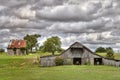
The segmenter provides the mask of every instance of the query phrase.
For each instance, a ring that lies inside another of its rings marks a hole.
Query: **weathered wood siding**
[[[117,61],[117,60],[108,59],[104,58],[103,61],[104,65],[107,65],[119,67],[120,65],[120,60]]]
[[[16,49],[16,54],[15,53],[13,49],[7,49],[7,53],[10,55],[24,55],[26,54],[26,51],[22,52],[20,49]]]
[[[65,60],[66,65],[67,63],[71,63],[70,62],[66,62],[66,61],[70,61],[70,58],[72,62],[73,60],[73,58],[81,58],[82,60],[82,64],[84,64],[90,62],[92,64],[94,64],[94,58],[100,58],[100,56],[95,55],[91,53],[91,52],[86,49],[85,48],[83,53],[80,52],[79,54],[78,52],[74,54],[74,52],[73,54],[69,48],[68,50],[61,55]]]
[[[56,57],[57,56],[48,56],[50,57],[45,57],[40,59],[40,62],[41,66],[55,66],[55,62],[54,61]]]
[[[65,59],[64,64],[67,65],[73,64],[73,58],[81,58],[82,60],[82,64],[88,63],[88,62],[92,64],[94,64],[94,58],[101,58],[98,56],[93,54],[86,49],[85,48],[83,53],[79,52],[81,53],[76,52],[78,53],[73,53],[72,54],[71,49],[69,49],[67,50],[62,54],[58,56],[60,56],[64,58]],[[57,56],[50,56],[46,57],[42,57],[40,63],[41,61],[41,66],[55,66],[55,62],[54,61],[56,57]]]
[[[14,55],[14,53],[13,49],[7,49],[7,53],[10,55]]]
[[[94,65],[94,59],[97,58],[101,58],[102,62],[102,64],[107,65],[116,66],[120,66],[120,60],[114,60],[105,58],[98,55],[89,50],[88,48],[78,43],[76,43],[71,46],[60,55],[57,55],[63,57],[64,59],[64,64],[67,65],[72,65],[73,63],[73,59],[76,58],[80,58],[81,60],[81,64],[89,63]],[[55,66],[55,62],[54,61],[57,56],[48,56],[44,57],[41,57],[41,61],[39,62],[41,62],[41,66]],[[72,51],[70,50],[74,48],[78,48],[77,49]],[[83,51],[77,50],[79,49],[83,49]]]

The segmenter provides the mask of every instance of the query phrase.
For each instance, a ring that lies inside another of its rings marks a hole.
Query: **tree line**
[[[38,38],[42,37],[41,36],[40,34],[34,34],[30,35],[28,34],[24,36],[23,39],[26,40],[27,44],[26,47],[19,49],[24,52],[25,51],[28,53],[26,54],[33,53],[33,51],[34,53],[33,48],[35,48],[35,52],[39,51],[45,52],[49,52],[52,53],[53,56],[55,53],[56,52],[60,52],[64,50],[61,48],[61,43],[62,45],[60,38],[57,36],[53,36],[47,39],[43,44],[44,45],[39,46],[38,42]],[[5,52],[5,50],[1,48],[0,50],[0,54],[1,53]]]
[[[39,50],[43,52],[49,52],[53,54],[54,55],[57,50],[59,52],[63,50],[61,47],[61,41],[59,37],[57,36],[53,36],[49,38],[42,44],[44,45],[40,46]],[[27,34],[24,38],[24,40],[28,41],[27,42],[27,46],[26,47],[27,53],[34,52],[32,50],[34,46],[36,49],[37,52],[37,47],[39,47],[38,40],[36,39],[42,36],[38,34],[30,35]]]
[[[110,47],[105,48],[103,47],[99,47],[94,51],[97,53],[107,53],[106,56],[108,58],[114,59],[114,52],[112,48]]]
[[[36,34],[28,35],[27,33],[26,37],[25,35],[23,39],[27,41],[27,46],[26,47],[21,49],[22,51],[26,50],[27,54],[32,53],[33,52],[33,48],[35,48],[36,51],[48,52],[52,53],[53,56],[55,53],[56,52],[60,52],[64,50],[61,48],[61,43],[62,45],[60,38],[57,36],[53,36],[45,40],[47,41],[44,41],[43,46],[42,44],[39,48],[38,39],[39,38],[42,36],[40,34]],[[94,51],[97,53],[107,53],[106,56],[106,57],[110,58],[114,58],[114,52],[112,48],[110,47],[105,48],[103,47],[99,47]],[[0,52],[4,52],[5,50],[4,49],[0,49]]]
[[[1,48],[0,49],[0,53],[6,52],[5,51],[5,50]]]

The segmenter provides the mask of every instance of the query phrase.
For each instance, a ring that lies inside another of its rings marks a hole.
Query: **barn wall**
[[[109,59],[105,59],[104,57],[103,61],[104,65],[107,65],[119,67],[120,65],[120,61],[113,60]]]
[[[7,53],[10,55],[14,55],[14,53],[13,49],[7,49]]]
[[[40,62],[41,66],[55,66],[55,62],[54,61],[56,57],[57,56],[51,56],[53,57],[50,56],[48,57],[44,57],[40,59]]]
[[[66,65],[68,62],[70,65],[70,61],[72,63],[73,62],[73,58],[81,58],[82,60],[82,64],[89,63],[94,64],[94,58],[100,58],[100,57],[91,53],[91,52],[84,48],[84,53],[80,54],[79,53],[77,54],[72,54],[71,50],[69,49],[61,55],[65,60]]]
[[[26,54],[26,51],[24,51],[24,54],[20,49],[16,49],[16,55],[22,55]],[[7,49],[7,53],[10,55],[15,55],[13,49]]]
[[[72,65],[73,63],[73,58],[81,58],[81,63],[84,64],[89,63],[94,65],[94,58],[102,58],[102,61],[104,65],[119,66],[120,66],[120,61],[108,59],[102,57],[95,54],[85,47],[83,47],[83,53],[79,52],[81,53],[77,52],[73,52],[75,53],[74,55],[71,51],[71,48],[68,49],[60,55],[59,56],[63,57],[65,61],[64,62],[65,65]],[[57,56],[47,56],[45,57],[41,57],[41,66],[55,66],[55,62],[54,61]]]
[[[94,58],[101,58],[98,56],[93,54],[89,51],[86,49],[84,49],[84,53],[80,54],[79,53],[73,54],[72,55],[71,49],[66,50],[63,54],[59,55],[64,58],[64,63],[65,65],[69,65],[73,64],[73,58],[81,58],[82,60],[82,64],[84,64],[89,63],[94,64]],[[54,66],[55,65],[54,58],[55,60],[56,56],[49,56],[47,57],[42,57],[41,60],[41,66]]]
[[[26,51],[22,52],[21,49],[16,49],[16,55],[25,55],[26,53]]]
[[[16,49],[16,55],[21,55],[21,53],[20,49]]]

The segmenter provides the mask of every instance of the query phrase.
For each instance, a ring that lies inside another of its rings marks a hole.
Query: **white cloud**
[[[6,8],[6,6],[1,6],[0,4],[0,11]]]
[[[15,17],[11,17],[10,19],[10,23],[13,25],[18,25],[27,23],[29,21],[26,19],[19,19]]]
[[[2,44],[6,43],[11,39],[16,38],[20,39],[21,38],[27,34],[32,34],[37,33],[42,35],[43,36],[40,40],[39,42],[44,42],[44,40],[48,37],[56,35],[61,37],[63,45],[63,47],[69,46],[71,44],[76,41],[82,42],[87,44],[92,48],[96,48],[96,46],[100,46],[104,45],[104,46],[108,45],[113,47],[117,46],[118,48],[117,43],[120,43],[120,38],[119,34],[120,34],[119,28],[120,30],[119,24],[120,26],[120,1],[118,0],[8,0],[4,0],[0,1],[0,34],[1,32],[0,38],[1,36],[0,44]],[[113,43],[117,45],[109,45],[109,44]],[[4,39],[4,37],[6,38],[8,39]]]
[[[0,29],[0,33],[6,33],[11,31],[8,29],[2,29],[1,31]]]
[[[102,34],[101,35],[105,38],[112,38],[113,36],[112,37],[111,32],[102,32]]]
[[[34,18],[35,18],[36,14],[36,11],[35,11],[31,9],[33,7],[31,5],[27,5],[27,6],[22,7],[15,11],[16,15],[17,15],[22,18],[31,18],[29,19]]]
[[[55,20],[54,21],[56,20],[61,21],[80,21],[78,20],[83,21],[84,21],[96,18],[96,17],[89,13],[95,13],[90,11],[93,11],[98,9],[93,9],[94,5],[91,5],[91,10],[88,9],[90,8],[85,8],[88,10],[84,10],[83,7],[82,9],[80,5],[73,5],[63,4],[65,5],[61,5],[54,7],[46,7],[43,9],[37,12],[37,16],[41,19]]]
[[[0,19],[1,23],[0,21],[1,25],[4,25],[2,26],[1,27],[5,26],[3,27],[14,27],[12,26],[17,27],[17,25],[22,25],[26,24],[29,20],[25,19],[20,19],[14,16],[1,16]]]
[[[116,43],[116,45],[120,46],[120,43]]]
[[[108,25],[106,25],[110,23],[111,21],[108,19],[100,18],[99,19],[90,21],[88,22],[81,22],[83,21],[75,22],[59,22],[53,23],[50,27],[46,28],[51,31],[61,32],[70,33],[93,33],[94,31],[94,33],[98,31],[100,32],[107,31],[112,28],[113,28],[113,26],[111,27]]]

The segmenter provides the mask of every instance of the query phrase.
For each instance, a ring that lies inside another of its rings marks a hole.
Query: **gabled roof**
[[[76,42],[72,44],[68,49],[64,50],[61,54],[57,55],[53,55],[43,56],[40,58],[45,57],[50,57],[55,56],[59,56],[63,54],[68,50],[72,48],[85,48],[86,49],[93,54],[101,57],[104,58],[104,57],[97,54],[91,51],[90,49],[78,42]]]
[[[86,49],[93,54],[101,57],[104,58],[104,57],[95,53],[89,49],[89,48],[78,42],[73,43],[70,47],[70,48],[75,45],[77,44],[77,45],[81,46]],[[79,47],[78,46],[78,48],[79,48]]]
[[[61,54],[57,55],[51,55],[39,57],[41,58],[48,57],[59,56],[63,54],[68,50],[72,48],[81,48],[82,47],[86,49],[90,52],[91,52],[91,54],[98,56],[105,59],[117,61],[120,61],[120,60],[116,59],[114,59],[106,58],[93,52],[88,48],[82,44],[78,42],[76,42],[72,44],[68,49],[64,50]]]
[[[83,45],[79,44],[81,43],[75,42],[74,44],[69,47],[74,48],[83,48]]]
[[[25,48],[26,46],[27,45],[25,40],[11,40],[9,46],[8,44],[8,48]]]

